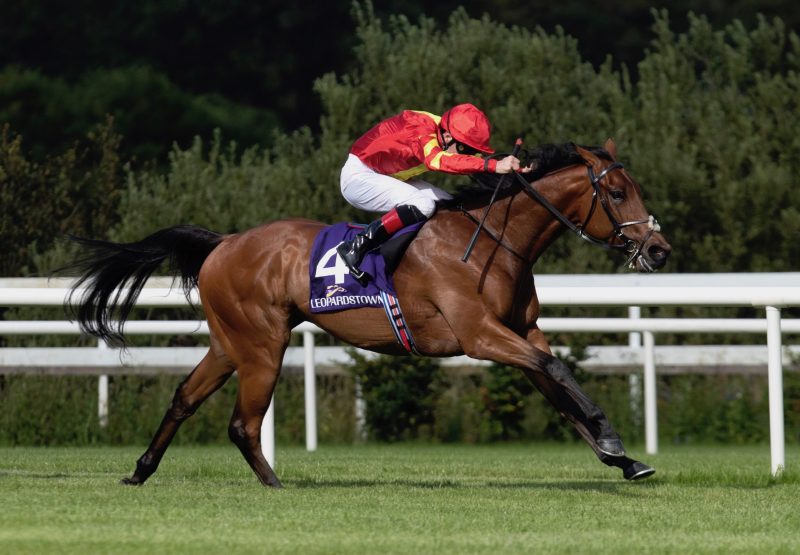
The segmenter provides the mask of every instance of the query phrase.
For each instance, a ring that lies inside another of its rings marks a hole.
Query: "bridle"
[[[653,234],[660,231],[660,226],[653,215],[648,215],[648,219],[636,220],[619,223],[613,215],[608,205],[607,199],[600,190],[600,181],[612,171],[625,168],[620,162],[615,161],[596,174],[592,166],[587,164],[587,173],[593,189],[591,206],[582,223],[575,224],[554,206],[540,193],[518,172],[512,172],[525,192],[551,213],[555,218],[585,241],[608,250],[623,250],[628,256],[625,264],[633,268],[637,260],[641,257],[644,246]],[[598,200],[612,226],[612,232],[607,239],[596,238],[585,231],[597,208]],[[478,231],[483,230],[499,244],[518,258],[526,260],[504,243],[503,240],[487,229],[467,211],[461,206],[462,212],[475,222],[479,224]],[[627,227],[646,223],[649,229],[647,234],[638,242],[625,234],[623,230]],[[612,242],[612,236],[619,241]],[[494,194],[490,204],[494,202]],[[495,194],[499,188],[499,182]]]
[[[599,174],[595,174],[593,167],[587,164],[588,176],[593,189],[591,206],[582,224],[575,224],[565,216],[543,196],[527,181],[518,172],[514,172],[524,191],[532,197],[551,213],[555,218],[585,241],[608,250],[623,250],[629,255],[625,265],[633,266],[642,253],[645,244],[655,232],[660,231],[660,226],[653,215],[649,215],[647,219],[635,220],[619,223],[612,213],[608,205],[607,198],[601,193],[600,183],[603,178],[612,171],[625,168],[622,163],[615,161],[603,169]],[[598,204],[598,200],[612,226],[612,232],[607,239],[596,238],[585,231],[595,212]],[[647,233],[641,241],[636,241],[624,234],[624,228],[640,224],[647,224],[649,229]],[[612,237],[618,238],[619,242],[611,242]]]

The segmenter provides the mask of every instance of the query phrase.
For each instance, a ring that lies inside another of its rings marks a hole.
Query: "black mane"
[[[533,169],[528,174],[520,174],[529,182],[536,181],[551,172],[570,166],[585,163],[578,152],[574,142],[559,144],[547,144],[541,145],[529,151],[525,150],[521,151],[519,157],[523,166],[533,165]],[[457,190],[453,199],[440,203],[445,207],[457,205],[464,201],[473,200],[493,193],[498,183],[504,176],[499,174],[479,173],[471,176],[473,183],[461,186]],[[498,192],[498,198],[511,191],[516,191],[520,184],[511,176],[507,176]],[[612,161],[612,156],[601,147],[579,145],[584,149],[588,150],[597,156]],[[503,158],[504,154],[497,158]]]

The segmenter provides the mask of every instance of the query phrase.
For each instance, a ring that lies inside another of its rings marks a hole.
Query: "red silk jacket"
[[[467,174],[485,171],[483,158],[479,156],[446,153],[439,144],[437,132],[441,117],[427,112],[406,110],[377,124],[354,143],[349,152],[355,155],[367,166],[379,173],[405,181],[430,170],[456,174]],[[490,159],[485,170],[491,172],[495,171],[497,160]]]

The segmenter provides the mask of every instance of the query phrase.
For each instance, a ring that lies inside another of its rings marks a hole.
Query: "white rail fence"
[[[764,274],[616,275],[573,276],[549,275],[536,277],[538,295],[542,306],[628,307],[628,318],[540,318],[540,327],[546,332],[576,332],[629,333],[628,348],[590,348],[586,367],[609,365],[643,367],[643,394],[646,453],[657,453],[656,364],[711,364],[719,366],[758,365],[766,359],[769,394],[771,473],[778,476],[785,467],[783,390],[783,366],[800,353],[800,347],[782,347],[782,334],[800,334],[800,320],[781,319],[781,307],[800,307],[800,273],[768,273]],[[102,424],[108,416],[108,372],[117,369],[129,374],[155,367],[184,372],[201,360],[206,347],[162,348],[131,348],[123,354],[102,344],[97,347],[42,348],[0,348],[0,373],[39,372],[73,370],[98,374],[98,416]],[[315,377],[318,365],[337,365],[347,361],[343,348],[315,346],[314,334],[325,332],[312,324],[304,323],[292,330],[303,335],[303,348],[289,348],[283,364],[304,367],[307,450],[317,450]],[[0,278],[0,306],[62,306],[69,287],[69,281],[28,278]],[[655,333],[742,333],[766,335],[767,346],[741,346],[718,349],[679,347],[655,348]],[[709,318],[640,318],[640,306],[759,307],[765,309],[765,318],[741,319]],[[65,321],[0,321],[0,335],[79,335],[77,324]],[[208,334],[208,327],[204,321],[129,321],[126,326],[126,334]],[[138,300],[138,306],[151,307],[187,306],[187,301],[180,290],[171,288],[169,279],[153,278]],[[271,405],[262,430],[262,444],[270,464],[275,462],[274,411]],[[443,360],[445,365],[462,366],[488,364],[461,356]],[[631,373],[632,389],[638,389],[638,373]],[[681,354],[691,350],[694,354],[687,358]]]

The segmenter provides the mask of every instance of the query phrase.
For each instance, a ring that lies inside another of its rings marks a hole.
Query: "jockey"
[[[417,177],[427,171],[438,171],[454,174],[468,174],[482,172],[505,174],[520,169],[520,161],[514,156],[507,156],[500,160],[482,157],[495,153],[489,145],[491,126],[485,114],[472,104],[458,104],[440,116],[422,111],[406,110],[377,124],[353,144],[346,162],[342,169],[340,183],[343,196],[353,206],[371,212],[385,212],[381,218],[372,222],[350,241],[344,242],[336,248],[338,253],[354,277],[361,282],[365,277],[359,266],[365,254],[384,243],[394,233],[403,227],[431,218],[436,208],[436,201],[451,198],[448,193]]]

